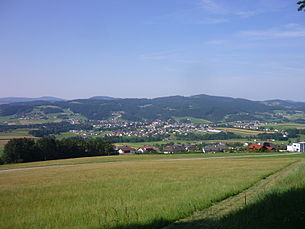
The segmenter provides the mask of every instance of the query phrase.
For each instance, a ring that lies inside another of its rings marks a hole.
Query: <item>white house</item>
[[[287,151],[292,152],[305,152],[305,142],[301,142],[297,143],[293,143],[289,145],[287,145]]]

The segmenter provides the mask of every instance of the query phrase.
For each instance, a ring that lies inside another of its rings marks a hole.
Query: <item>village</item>
[[[121,146],[116,147],[115,149],[118,154],[129,154],[162,153],[166,154],[181,153],[190,153],[188,152],[195,153],[193,152],[202,153],[226,153],[247,152],[245,151],[254,152],[305,152],[305,142],[292,143],[287,145],[276,145],[268,142],[253,144],[243,143],[245,144],[229,144],[222,142],[214,142],[204,144],[203,142],[198,143],[180,143],[182,144],[174,143],[164,146],[161,151],[156,147],[149,145],[142,146],[138,148],[131,147],[127,145]]]

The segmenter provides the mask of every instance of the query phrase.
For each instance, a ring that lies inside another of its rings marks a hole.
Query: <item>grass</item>
[[[191,123],[198,124],[207,124],[212,122],[209,121],[204,119],[196,118],[186,116],[184,117],[174,117],[174,120],[178,121],[185,120],[186,120],[186,119],[191,121]]]
[[[109,131],[104,131],[102,132],[98,131],[94,131],[92,132],[85,132],[87,137],[92,138],[100,138],[105,136],[106,134],[111,133],[113,132]],[[60,139],[73,137],[78,136],[82,136],[84,135],[75,134],[77,133],[67,132],[63,132],[61,133],[57,135],[56,134],[56,138]],[[90,135],[91,133],[94,134],[98,134],[96,135]]]
[[[235,196],[233,196],[208,208],[198,212],[167,227],[169,229],[192,228],[190,229],[204,228],[208,229],[215,228],[233,228],[237,229],[248,228],[264,228],[268,229],[279,228],[305,228],[304,206],[305,202],[304,196],[305,192],[305,183],[304,179],[305,171],[305,160],[299,160],[285,168],[261,180],[251,187]]]
[[[57,135],[56,136],[57,139],[69,138],[73,137],[78,136],[77,134],[70,132],[65,132],[61,133]]]
[[[19,168],[27,168],[49,166],[76,165],[96,163],[123,162],[121,161],[137,161],[154,160],[173,159],[196,158],[211,158],[215,157],[238,156],[248,156],[250,157],[254,155],[256,156],[261,155],[265,155],[266,153],[217,153],[213,154],[193,153],[184,153],[182,154],[140,154],[134,155],[136,154],[130,154],[110,156],[106,156],[88,157],[68,159],[54,160],[34,162],[24,163],[10,164],[0,165],[0,170]],[[278,158],[282,157],[284,158],[291,157],[305,157],[305,154],[299,155],[290,155],[274,156]],[[279,154],[277,153],[268,153],[270,155],[275,154]]]
[[[0,149],[3,148],[4,148],[4,147],[7,143],[9,140],[4,139],[0,139]]]
[[[153,145],[153,146],[165,144],[174,143],[181,143],[179,144],[186,143],[210,143],[217,142],[230,143],[243,142],[241,143],[249,142],[249,140],[245,139],[231,139],[227,140],[175,140],[161,141],[143,142],[129,142],[115,143],[116,146],[120,146],[127,145],[131,147],[138,148],[142,146],[149,145]]]
[[[17,129],[12,131],[5,132],[1,132],[0,135],[0,139],[3,136],[23,136],[21,137],[26,136],[32,136],[29,133],[30,130],[32,130],[34,129],[22,128],[21,129]]]
[[[213,203],[235,194],[247,188],[269,174],[291,163],[297,159],[225,159],[170,161],[143,160],[139,161],[125,161],[113,163],[95,163],[64,167],[55,167],[40,169],[0,172],[0,228],[6,228],[151,228],[158,228],[178,219],[188,216],[193,212],[208,207]]]
[[[243,136],[256,135],[262,133],[274,133],[272,132],[259,131],[253,130],[242,129],[236,128],[217,128],[215,129],[220,130],[228,132],[232,132],[239,135]]]
[[[277,123],[279,124],[265,125],[263,126],[267,128],[271,128],[271,127],[275,129],[290,129],[294,128],[301,129],[305,129],[305,124],[295,123]]]
[[[305,192],[305,165],[304,163],[285,178],[279,181],[277,185],[271,189],[258,196],[256,201],[242,210],[236,211],[223,218],[220,222],[221,228],[228,228],[233,226],[235,228],[283,228],[305,228],[305,198],[304,200]],[[256,221],[259,217],[260,221]]]

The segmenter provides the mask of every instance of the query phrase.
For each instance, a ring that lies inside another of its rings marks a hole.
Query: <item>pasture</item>
[[[242,136],[247,136],[256,135],[262,133],[272,133],[274,132],[269,132],[253,130],[244,129],[234,128],[217,128],[215,129],[227,132],[231,132]]]
[[[282,129],[295,129],[293,128],[300,129],[305,129],[305,124],[295,123],[276,123],[278,124],[266,125],[262,125],[267,128]]]
[[[110,163],[91,163],[77,164],[73,166],[49,167],[26,170],[4,171],[0,172],[0,228],[158,228],[176,220],[190,215],[195,211],[203,209],[227,197],[238,193],[251,186],[258,181],[300,159],[297,158],[267,158],[188,160],[158,160],[152,158],[144,160],[130,160],[114,161]]]
[[[0,133],[0,137],[1,139],[5,137],[11,137],[9,136],[15,137],[19,137],[32,136],[29,133],[30,130],[34,130],[33,129],[25,128],[20,128],[22,129],[11,130],[13,131],[2,132]]]

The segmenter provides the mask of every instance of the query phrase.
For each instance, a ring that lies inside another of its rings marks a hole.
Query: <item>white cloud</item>
[[[219,13],[217,14],[221,13],[224,14],[222,13],[227,13],[227,9],[226,9],[221,5],[215,2],[217,1],[213,0],[201,0],[199,4],[200,7],[212,13]]]
[[[256,15],[260,13],[261,12],[255,11],[241,11],[234,13],[234,14],[243,18],[248,18]]]
[[[305,37],[305,28],[287,27],[289,28],[285,27],[284,28],[280,28],[264,30],[256,30],[242,31],[237,34],[238,36],[256,40],[276,39],[287,38],[296,38]]]
[[[215,39],[217,40],[210,40],[205,43],[205,44],[210,45],[221,45],[227,42],[226,40],[221,40],[217,39],[219,40]]]
[[[177,51],[175,50],[168,50],[166,51],[162,51],[150,53],[148,54],[144,54],[140,55],[140,59],[145,60],[165,60],[175,58],[177,57]]]
[[[196,25],[197,24],[218,24],[225,23],[229,22],[229,20],[225,18],[204,18],[204,19],[197,21]]]

